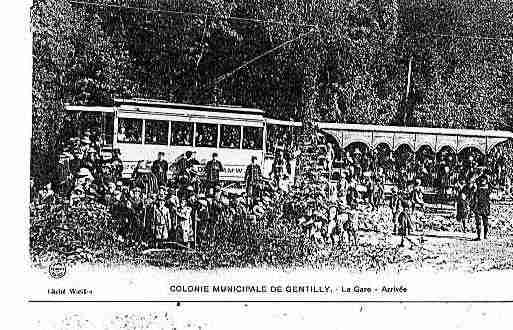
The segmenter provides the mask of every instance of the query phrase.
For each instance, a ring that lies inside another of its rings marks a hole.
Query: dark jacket
[[[484,187],[478,187],[475,193],[474,198],[474,212],[481,215],[489,215],[490,213],[490,191],[488,187],[488,186]]]
[[[211,160],[206,163],[205,172],[206,176],[206,180],[210,182],[219,182],[219,173],[224,171],[224,168],[221,162],[217,160]]]
[[[259,184],[261,180],[262,173],[261,172],[260,166],[256,164],[251,164],[247,166],[245,174],[245,180],[247,185]]]
[[[151,170],[151,171],[157,178],[158,184],[161,185],[167,185],[167,180],[168,162],[164,160],[155,160],[152,165]]]
[[[181,158],[177,163],[176,168],[177,166],[177,171],[178,175],[184,175],[188,174],[187,171],[188,170],[192,168],[194,164],[193,159]]]

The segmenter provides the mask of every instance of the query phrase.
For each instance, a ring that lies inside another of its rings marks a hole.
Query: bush
[[[399,250],[387,243],[384,239],[375,244],[362,244],[356,248],[345,245],[334,248],[328,245],[315,245],[294,221],[281,217],[280,209],[268,207],[263,217],[257,221],[248,221],[239,219],[219,225],[217,238],[211,242],[204,242],[195,249],[162,249],[146,254],[142,253],[145,248],[141,244],[126,242],[118,237],[119,224],[103,205],[93,202],[85,202],[72,208],[62,203],[50,209],[31,209],[30,228],[30,249],[33,263],[41,265],[57,260],[68,263],[91,263],[149,265],[179,269],[191,269],[198,270],[222,268],[242,268],[251,267],[281,269],[308,268],[346,268],[358,270],[383,269],[386,265],[400,261]]]

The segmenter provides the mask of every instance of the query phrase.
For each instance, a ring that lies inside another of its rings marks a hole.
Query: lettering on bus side
[[[227,165],[229,166],[224,166],[224,172],[220,172],[221,177],[230,175],[231,176],[235,175],[238,176],[243,175],[245,170],[245,166],[233,166]],[[205,175],[205,166],[203,165],[197,165],[199,166],[195,166],[196,170],[201,176]]]
[[[224,167],[224,172],[220,172],[220,180],[231,180],[235,178],[240,178],[244,176],[245,170],[245,166],[228,165]],[[125,177],[130,177],[134,170],[137,164],[137,161],[125,161],[124,163],[125,167],[123,173]],[[196,171],[200,177],[205,177],[205,165],[194,165]],[[170,166],[168,173],[169,176],[172,176],[174,174],[175,170],[174,166]]]

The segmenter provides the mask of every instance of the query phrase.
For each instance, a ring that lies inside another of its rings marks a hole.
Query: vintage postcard
[[[510,284],[513,266],[513,7],[509,2],[365,0],[274,1],[174,0],[34,0],[30,10],[30,34],[32,38],[32,92],[28,250],[30,267],[27,299],[33,308],[51,308],[52,304],[147,302],[175,303],[202,302],[421,303],[513,302],[513,288]]]

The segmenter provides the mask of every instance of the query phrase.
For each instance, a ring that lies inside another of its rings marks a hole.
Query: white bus
[[[194,152],[196,160],[200,163],[196,170],[201,174],[204,166],[214,152],[218,153],[218,159],[223,163],[225,171],[220,173],[221,181],[239,182],[244,180],[245,168],[250,162],[252,156],[256,156],[263,170],[263,175],[268,176],[271,169],[275,144],[269,142],[268,127],[272,138],[279,141],[294,136],[291,131],[302,125],[298,123],[265,119],[263,110],[233,106],[214,106],[171,103],[157,100],[135,99],[116,99],[113,107],[76,106],[67,106],[68,113],[73,117],[72,122],[76,127],[74,131],[79,133],[85,129],[95,129],[104,142],[104,150],[108,153],[115,148],[119,148],[124,165],[123,178],[129,178],[139,160],[151,161],[157,158],[158,152],[165,152],[165,159],[173,166],[188,150]],[[170,176],[174,167],[170,166]]]

